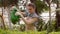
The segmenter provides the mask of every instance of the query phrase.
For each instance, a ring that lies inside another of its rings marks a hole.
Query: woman
[[[25,23],[26,25],[25,24],[26,31],[30,30],[35,31],[36,29],[35,24],[38,23],[39,16],[37,14],[35,10],[36,10],[36,6],[32,3],[31,3],[26,6],[26,7],[28,11],[27,13],[19,12],[28,16],[26,18],[25,20],[23,16],[22,19]]]

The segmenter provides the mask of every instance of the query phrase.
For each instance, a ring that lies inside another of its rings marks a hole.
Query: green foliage
[[[24,24],[20,24],[20,31],[25,31],[25,25]]]
[[[41,32],[33,31],[24,31],[24,32],[12,30],[1,30],[0,28],[0,34],[46,34],[46,31],[39,31]],[[60,34],[60,32],[50,32],[52,33],[48,33],[51,34]]]
[[[47,26],[47,31],[51,31],[49,32],[54,31],[55,31],[56,24],[56,20],[52,20],[51,23],[48,21]]]
[[[56,20],[52,20],[51,26],[52,25],[51,27],[54,32],[55,30],[56,24]]]
[[[39,19],[37,26],[37,30],[40,31],[42,31],[43,28],[42,28],[45,23],[44,22],[42,19]],[[45,28],[45,27],[44,26],[44,28]]]
[[[0,6],[2,6],[2,0],[0,0]]]
[[[51,34],[60,34],[60,32],[50,32],[52,33],[48,33]]]
[[[59,0],[52,0],[52,2],[57,4],[57,1]]]
[[[39,0],[35,0],[34,4],[36,5],[38,13],[40,13],[45,10],[49,10],[48,9],[47,3],[46,5],[45,2]]]
[[[16,24],[19,20],[20,16],[18,14],[18,16],[14,14],[18,11],[15,9],[14,8],[11,12],[11,20],[13,24]]]
[[[26,31],[24,32],[12,30],[0,30],[0,34],[46,34],[46,32],[44,31],[39,32],[35,31]]]

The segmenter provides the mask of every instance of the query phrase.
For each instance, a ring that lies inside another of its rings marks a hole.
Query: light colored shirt
[[[28,16],[26,17],[33,18],[38,18],[39,20],[39,16],[35,13],[30,14],[29,12],[25,14]],[[33,26],[37,26],[38,22],[32,23],[35,25]]]

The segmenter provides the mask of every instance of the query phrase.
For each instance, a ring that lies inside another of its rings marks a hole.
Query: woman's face
[[[27,6],[27,8],[29,12],[30,13],[34,13],[35,12],[35,8],[34,8],[31,6]]]

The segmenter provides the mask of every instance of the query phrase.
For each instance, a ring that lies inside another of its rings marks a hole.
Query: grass
[[[46,31],[39,31],[41,32],[34,31],[30,31],[26,32],[26,31],[23,32],[15,30],[1,30],[0,28],[0,34],[46,34]],[[60,32],[50,32],[52,33],[48,33],[51,34],[60,34]]]

